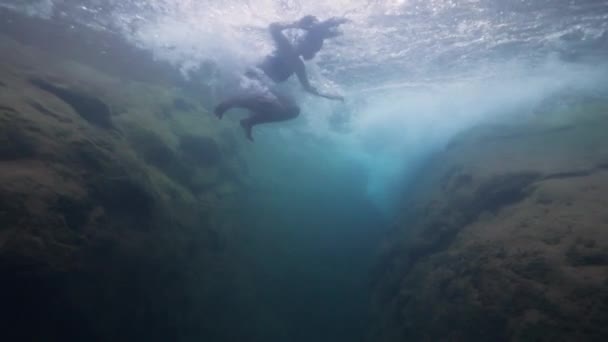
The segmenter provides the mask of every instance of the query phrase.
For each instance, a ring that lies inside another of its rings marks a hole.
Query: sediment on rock
[[[135,83],[123,86],[124,82],[84,67],[74,68],[73,61],[67,64],[0,36],[6,61],[0,67],[3,86],[0,96],[0,280],[0,323],[5,340],[72,341],[186,341],[213,334],[222,318],[213,314],[231,309],[220,307],[217,299],[227,295],[233,274],[228,240],[222,228],[230,223],[220,210],[230,205],[230,196],[219,197],[220,188],[232,187],[233,192],[239,191],[228,179],[214,176],[215,168],[229,168],[236,161],[220,153],[228,145],[207,125],[191,125],[181,122],[196,117],[198,123],[207,117],[188,105],[193,101],[173,90]],[[191,112],[161,123],[152,113],[166,103]],[[203,178],[209,186],[193,191],[192,178]],[[81,89],[103,89],[102,97]],[[182,140],[177,133],[183,126],[189,128]],[[121,116],[112,116],[111,108],[120,108]],[[73,84],[85,85],[76,89]]]
[[[604,131],[608,126],[607,112],[591,105],[584,121],[575,117],[565,130],[525,122],[506,130],[490,126],[481,126],[459,137],[444,151],[436,155],[426,169],[432,171],[413,189],[398,224],[387,239],[386,247],[374,274],[374,294],[375,328],[370,341],[432,341],[436,340],[499,341],[565,341],[576,340],[601,341],[608,337],[608,293],[605,286],[608,281],[608,221],[605,211],[608,174],[602,166],[608,153],[601,147],[608,144]],[[485,144],[478,144],[479,137],[483,137]]]
[[[36,154],[36,141],[17,126],[6,125],[8,126],[0,127],[0,160],[11,160],[31,158]]]

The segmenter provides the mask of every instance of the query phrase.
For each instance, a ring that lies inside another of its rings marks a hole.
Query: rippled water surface
[[[263,0],[253,1],[189,1],[185,0],[119,1],[114,0],[82,1],[39,0],[20,1],[2,0],[3,6],[19,8],[33,15],[66,17],[75,22],[124,35],[140,46],[154,51],[162,58],[170,59],[183,66],[192,67],[205,60],[226,61],[221,58],[230,55],[241,58],[256,58],[260,51],[251,47],[270,49],[265,29],[269,22],[295,20],[308,13],[322,17],[343,16],[353,21],[344,28],[344,36],[328,45],[317,63],[328,77],[348,87],[376,86],[392,82],[428,80],[432,78],[444,79],[478,71],[481,67],[486,74],[502,63],[516,59],[536,64],[551,56],[573,60],[604,55],[608,38],[608,3],[604,1],[560,0],[512,0],[500,1],[478,0],[427,1],[417,0],[371,1],[356,0],[324,2]]]

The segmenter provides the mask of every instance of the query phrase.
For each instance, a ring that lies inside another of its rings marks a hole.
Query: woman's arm
[[[276,45],[278,50],[293,49],[292,45],[287,38],[283,33],[284,30],[289,29],[296,29],[309,30],[314,27],[318,24],[318,19],[313,16],[306,16],[295,22],[291,23],[272,23],[269,27],[270,34],[274,41]]]
[[[297,23],[272,23],[269,27],[270,34],[274,41],[278,50],[282,51],[289,50],[293,49],[293,47],[287,38],[282,32],[287,29],[297,28]]]
[[[299,63],[296,68],[296,74],[299,80],[305,91],[311,94],[321,97],[333,100],[344,101],[344,97],[337,95],[332,95],[320,93],[319,91],[310,84],[305,67],[304,63],[298,58]]]

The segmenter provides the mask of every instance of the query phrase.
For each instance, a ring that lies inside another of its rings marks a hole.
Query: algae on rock
[[[608,280],[608,221],[605,214],[608,173],[603,166],[607,157],[608,104],[586,102],[573,108],[569,116],[561,111],[558,125],[548,112],[514,124],[508,123],[480,125],[463,133],[430,161],[425,170],[430,170],[424,179],[410,189],[398,223],[387,238],[386,247],[375,271],[374,292],[375,327],[371,340],[376,342],[409,340],[420,341],[449,340],[468,341],[567,341],[576,340],[599,341],[608,338],[608,292],[605,285]]]
[[[0,94],[0,252],[1,301],[0,318],[6,340],[156,341],[185,340],[208,335],[219,323],[215,313],[224,310],[216,299],[225,295],[234,273],[226,227],[232,223],[225,213],[234,196],[227,196],[226,187],[238,192],[234,179],[221,176],[215,169],[224,168],[239,172],[233,168],[238,153],[224,155],[223,150],[234,149],[234,141],[225,140],[227,128],[216,122],[212,115],[187,104],[193,102],[169,84],[145,84],[120,80],[85,66],[59,59],[35,48],[23,46],[7,37],[0,36],[3,59],[0,69],[3,87]],[[153,114],[165,103],[173,103],[180,111],[189,110],[164,121]],[[197,179],[208,177],[204,187]]]

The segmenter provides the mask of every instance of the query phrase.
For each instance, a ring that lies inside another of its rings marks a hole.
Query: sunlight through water
[[[321,1],[275,0],[241,0],[225,1],[201,0],[134,0],[42,1],[1,0],[1,5],[44,17],[58,16],[101,30],[115,32],[137,46],[152,52],[157,59],[170,62],[180,70],[185,78],[202,76],[195,72],[203,65],[212,66],[216,73],[202,81],[217,89],[219,94],[227,94],[229,86],[242,72],[273,49],[266,28],[270,22],[295,20],[310,13],[324,19],[334,16],[345,17],[351,21],[342,27],[343,35],[327,43],[321,53],[307,65],[314,84],[328,91],[344,94],[346,101],[342,105],[298,93],[304,113],[296,122],[260,128],[260,148],[297,144],[302,135],[317,142],[318,148],[335,153],[336,157],[358,160],[370,171],[368,189],[378,204],[384,208],[390,207],[393,188],[406,180],[408,172],[415,170],[429,153],[444,146],[451,137],[483,120],[520,114],[563,91],[588,91],[605,94],[598,83],[606,78],[605,60],[608,43],[608,2],[575,0],[351,0]],[[298,88],[293,79],[287,86]]]

